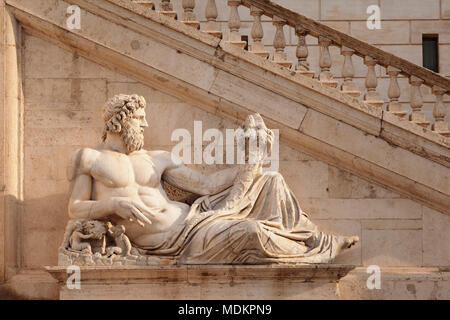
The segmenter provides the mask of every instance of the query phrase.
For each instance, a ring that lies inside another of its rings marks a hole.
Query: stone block
[[[403,19],[407,20],[418,19],[440,19],[440,0],[397,0],[393,1],[389,0],[380,0],[381,15],[381,19],[386,20],[398,20]]]
[[[450,76],[450,45],[439,45],[439,72],[444,75]],[[446,95],[447,97],[450,95]]]
[[[301,208],[310,215],[313,220],[318,219],[370,219],[420,219],[422,216],[422,206],[414,201],[407,199],[299,199]]]
[[[25,126],[28,128],[39,128],[43,129],[48,128],[77,128],[81,127],[88,128],[97,128],[101,127],[105,124],[102,119],[100,110],[90,111],[62,110],[36,110],[32,109],[25,112]],[[102,106],[104,102],[98,105]]]
[[[113,71],[79,56],[78,54],[63,49],[45,40],[26,34],[24,35],[24,72],[25,78],[103,78],[118,81],[125,81],[127,78],[119,73]]]
[[[108,82],[107,85],[108,98],[110,98],[117,94],[125,93],[132,94],[137,93],[135,94],[142,95],[146,99],[147,105],[149,109],[153,108],[153,105],[157,103],[178,103],[182,102],[177,98],[173,96],[164,93],[160,91],[147,86],[133,80],[132,82]]]
[[[450,0],[441,0],[441,19],[450,19]]]
[[[411,43],[416,44],[422,44],[422,34],[439,34],[439,44],[450,44],[450,20],[438,20],[424,21],[418,20],[416,21],[411,21]]]
[[[38,128],[33,128],[25,129],[25,136],[24,140],[25,146],[77,146],[81,144],[85,146],[90,146],[98,144],[102,135],[103,127],[93,128],[86,127],[88,128],[48,128],[44,129]]]
[[[441,272],[434,268],[406,267],[381,267],[381,281],[379,289],[369,289],[367,286],[367,281],[370,274],[367,273],[365,267],[355,269],[340,281],[339,286],[340,295],[342,299],[388,300],[391,299],[397,300],[401,299],[410,300],[424,300],[449,299],[450,295],[449,287],[450,281],[444,279],[449,272]]]
[[[311,19],[318,20],[320,16],[320,0],[294,0],[296,1],[288,0],[277,0],[276,3],[286,8],[303,15]]]
[[[280,144],[279,148],[280,154],[279,153],[280,161],[294,161],[292,160],[301,161],[316,161],[318,160],[314,158],[305,153],[292,148],[284,144]]]
[[[423,262],[425,266],[450,266],[450,235],[449,231],[450,225],[450,217],[427,207],[424,207],[423,216]]]
[[[36,199],[40,199],[48,197],[57,194],[68,193],[69,189],[69,182],[66,180],[57,180],[41,179],[39,180],[31,180],[25,181],[24,188],[24,195],[26,201]]]
[[[405,45],[378,45],[377,47],[382,50],[386,51],[420,66],[422,66],[423,61],[422,60],[422,46],[421,44],[422,40],[420,40],[420,45],[413,45],[409,44]],[[382,75],[387,75],[385,71]],[[383,71],[386,69],[382,67]]]
[[[328,196],[327,192],[328,180],[328,165],[322,162],[316,161],[280,161],[280,172],[295,195],[300,198],[327,198]]]
[[[369,219],[367,220],[362,220],[361,222],[363,230],[422,230],[422,219],[406,219],[408,220],[402,219]]]
[[[331,198],[353,199],[364,198],[373,198],[371,199],[380,198],[398,198],[401,196],[396,193],[362,179],[350,173],[329,165],[328,170],[328,197]]]
[[[22,220],[24,235],[34,232],[35,230],[48,231],[60,230],[64,231],[68,218],[68,211],[69,195],[67,194],[58,193],[40,198],[30,199],[26,199],[24,202],[24,211]],[[62,241],[62,237],[59,241],[59,245]]]
[[[216,94],[232,102],[248,108],[252,112],[259,112],[262,116],[266,115],[291,127],[297,129],[306,112],[306,108],[302,105],[289,99],[285,98],[259,86],[252,84],[249,82],[220,70],[210,90],[211,93]],[[279,106],[276,110],[272,107],[275,105]]]
[[[384,140],[365,134],[358,129],[347,125],[343,125],[338,121],[315,111],[309,110],[302,123],[300,130],[304,133],[334,146],[363,158],[403,175],[408,176],[415,181],[425,183],[430,186],[434,186],[435,190],[440,190],[445,193],[450,193],[450,178],[448,174],[448,169],[439,164],[435,163],[404,149],[396,148],[390,145]],[[428,170],[416,170],[422,166]]]
[[[78,110],[86,110],[100,112],[107,99],[106,83],[106,79],[80,79],[76,78],[70,79],[56,79],[25,79],[24,83],[25,109],[42,110],[68,110],[67,117],[76,115],[71,111]]]
[[[362,259],[363,265],[396,266],[418,266],[422,265],[422,230],[378,230],[364,229],[363,226],[362,235]]]
[[[368,30],[366,25],[366,21],[352,21],[350,27],[352,36],[371,44],[408,44],[410,39],[410,30],[409,21],[381,21],[381,29],[377,30]]]
[[[24,268],[34,269],[41,268],[46,265],[57,265],[57,256],[58,248],[63,240],[64,229],[50,230],[35,229],[26,233],[25,233],[22,239],[23,247],[23,252],[28,253],[23,256],[23,264]]]
[[[351,5],[345,1],[339,0],[321,0],[321,20],[366,20],[369,16],[366,12],[368,7],[374,4],[374,0],[366,0],[352,1]]]

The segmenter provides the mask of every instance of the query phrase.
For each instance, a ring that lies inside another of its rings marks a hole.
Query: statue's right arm
[[[76,151],[70,166],[69,180],[73,180],[73,186],[69,203],[69,217],[73,219],[99,219],[105,217],[114,213],[115,202],[114,198],[102,200],[91,200],[92,184],[92,177],[90,174],[90,170],[99,153],[95,150],[91,149],[82,149]]]

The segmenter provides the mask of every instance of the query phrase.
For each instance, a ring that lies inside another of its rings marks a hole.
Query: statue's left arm
[[[166,167],[161,178],[168,183],[180,189],[200,195],[209,195],[218,193],[226,189],[232,185],[238,171],[238,167],[234,167],[221,170],[208,175],[205,175],[182,164],[180,159],[168,152],[162,155],[166,164]]]

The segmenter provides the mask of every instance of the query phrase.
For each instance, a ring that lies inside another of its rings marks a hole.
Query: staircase
[[[225,118],[241,122],[249,112],[260,112],[268,125],[280,129],[280,138],[284,143],[324,161],[395,191],[444,213],[450,214],[450,133],[445,116],[444,96],[450,94],[450,80],[440,75],[269,1],[261,0],[227,0],[229,13],[228,28],[225,33],[219,26],[216,1],[208,0],[205,7],[206,23],[200,27],[195,14],[195,0],[182,1],[184,12],[175,12],[170,1],[162,0],[158,8],[148,0],[70,0],[49,2],[42,0],[6,0],[7,7],[27,32],[49,41],[107,67],[127,75],[142,83]],[[239,7],[243,5],[254,19],[249,47],[241,37]],[[320,47],[318,75],[310,67],[308,49],[305,39],[307,35],[317,38]],[[264,35],[260,20],[263,15],[272,18],[274,28],[273,53],[267,52],[263,44]],[[363,58],[367,69],[364,93],[354,82],[354,68],[352,60],[355,55]],[[383,101],[377,89],[378,80],[375,70],[377,64],[385,68],[390,78],[388,93],[389,101]],[[295,63],[287,60],[284,28],[293,28],[298,39]],[[74,4],[81,8],[82,28],[71,30],[66,26],[66,8]],[[427,121],[424,114],[421,87],[431,87],[434,99],[433,121]],[[400,89],[398,82],[400,76],[409,77],[411,113],[399,103]],[[338,46],[345,59],[341,68],[342,84],[338,81],[332,71],[331,46]]]

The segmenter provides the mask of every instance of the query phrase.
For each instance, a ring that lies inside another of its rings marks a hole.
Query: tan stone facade
[[[60,244],[68,218],[67,211],[69,188],[66,171],[71,154],[78,148],[99,144],[102,131],[101,108],[107,99],[118,93],[138,93],[148,100],[147,116],[150,125],[145,135],[147,149],[171,150],[175,142],[170,141],[171,133],[179,127],[193,131],[193,120],[203,120],[203,128],[235,128],[237,124],[219,108],[219,102],[207,111],[196,99],[186,100],[174,90],[172,94],[130,75],[87,59],[74,48],[49,42],[38,32],[18,27],[5,10],[4,1],[0,1],[4,43],[1,53],[3,61],[0,81],[7,100],[1,105],[0,140],[1,154],[0,199],[0,294],[26,298],[59,298],[56,282],[42,270],[44,266],[57,265],[57,249]],[[400,192],[395,184],[388,185],[348,171],[345,167],[303,151],[301,146],[293,147],[291,139],[282,140],[280,151],[280,171],[312,220],[326,232],[360,236],[361,242],[337,259],[334,264],[353,264],[359,268],[341,286],[341,298],[450,298],[448,271],[435,277],[428,271],[450,266],[450,216]],[[256,105],[274,120],[269,126],[275,127],[278,122],[324,141],[349,154],[358,154],[359,145],[374,167],[386,167],[403,176],[406,170],[418,184],[430,186],[445,195],[449,192],[449,168],[434,161],[429,172],[414,172],[414,167],[425,168],[428,159],[406,150],[396,154],[387,143],[321,113],[308,109],[287,95],[268,94],[266,89],[210,67],[209,61],[205,62],[184,54],[176,55],[173,49],[163,65],[155,66],[168,73],[180,72],[180,77],[219,96],[228,97],[227,108],[234,110],[251,110]],[[282,5],[420,65],[422,60],[421,33],[439,33],[440,49],[440,72],[450,75],[450,0],[355,0],[350,7],[342,0],[278,0]],[[387,279],[382,290],[370,292],[365,288],[365,266],[378,265],[386,270]],[[365,28],[366,7],[375,3],[381,6],[382,30],[370,31]],[[355,57],[355,81],[363,92],[367,68],[359,57]],[[319,74],[317,41],[308,35],[310,62],[314,71]],[[288,59],[295,61],[296,38],[291,27],[286,35]],[[240,8],[242,21],[241,34],[249,35],[252,24],[248,9]],[[386,102],[389,83],[384,68],[377,66],[377,72],[383,76],[378,85]],[[270,52],[274,29],[271,21],[263,21],[266,45]],[[220,22],[226,35],[225,1],[217,1]],[[399,78],[402,89],[401,102],[409,102],[409,86],[406,78]],[[425,100],[424,108],[429,118],[433,107],[428,88],[422,87]],[[332,72],[339,78],[343,57],[335,53]],[[154,54],[167,54],[166,45],[150,39]],[[197,1],[196,13],[200,21],[204,21],[204,1]],[[417,280],[409,280],[398,267],[412,268]],[[261,89],[260,93],[248,100],[243,93]],[[146,59],[148,52],[137,49],[137,59]],[[11,68],[11,59],[19,59],[20,70]],[[180,2],[174,1],[175,11],[181,12]],[[205,67],[204,73],[194,75],[195,69]],[[93,25],[97,18],[93,15],[86,17]],[[360,159],[355,157],[351,161],[356,168]],[[278,103],[283,110],[273,108],[273,103]],[[145,37],[141,34],[140,43],[145,44]],[[18,36],[18,42],[11,38],[11,34]],[[445,101],[450,101],[450,95],[444,95]],[[198,167],[208,172],[210,167]],[[24,6],[27,1],[16,1]],[[124,44],[130,40],[121,38]]]

